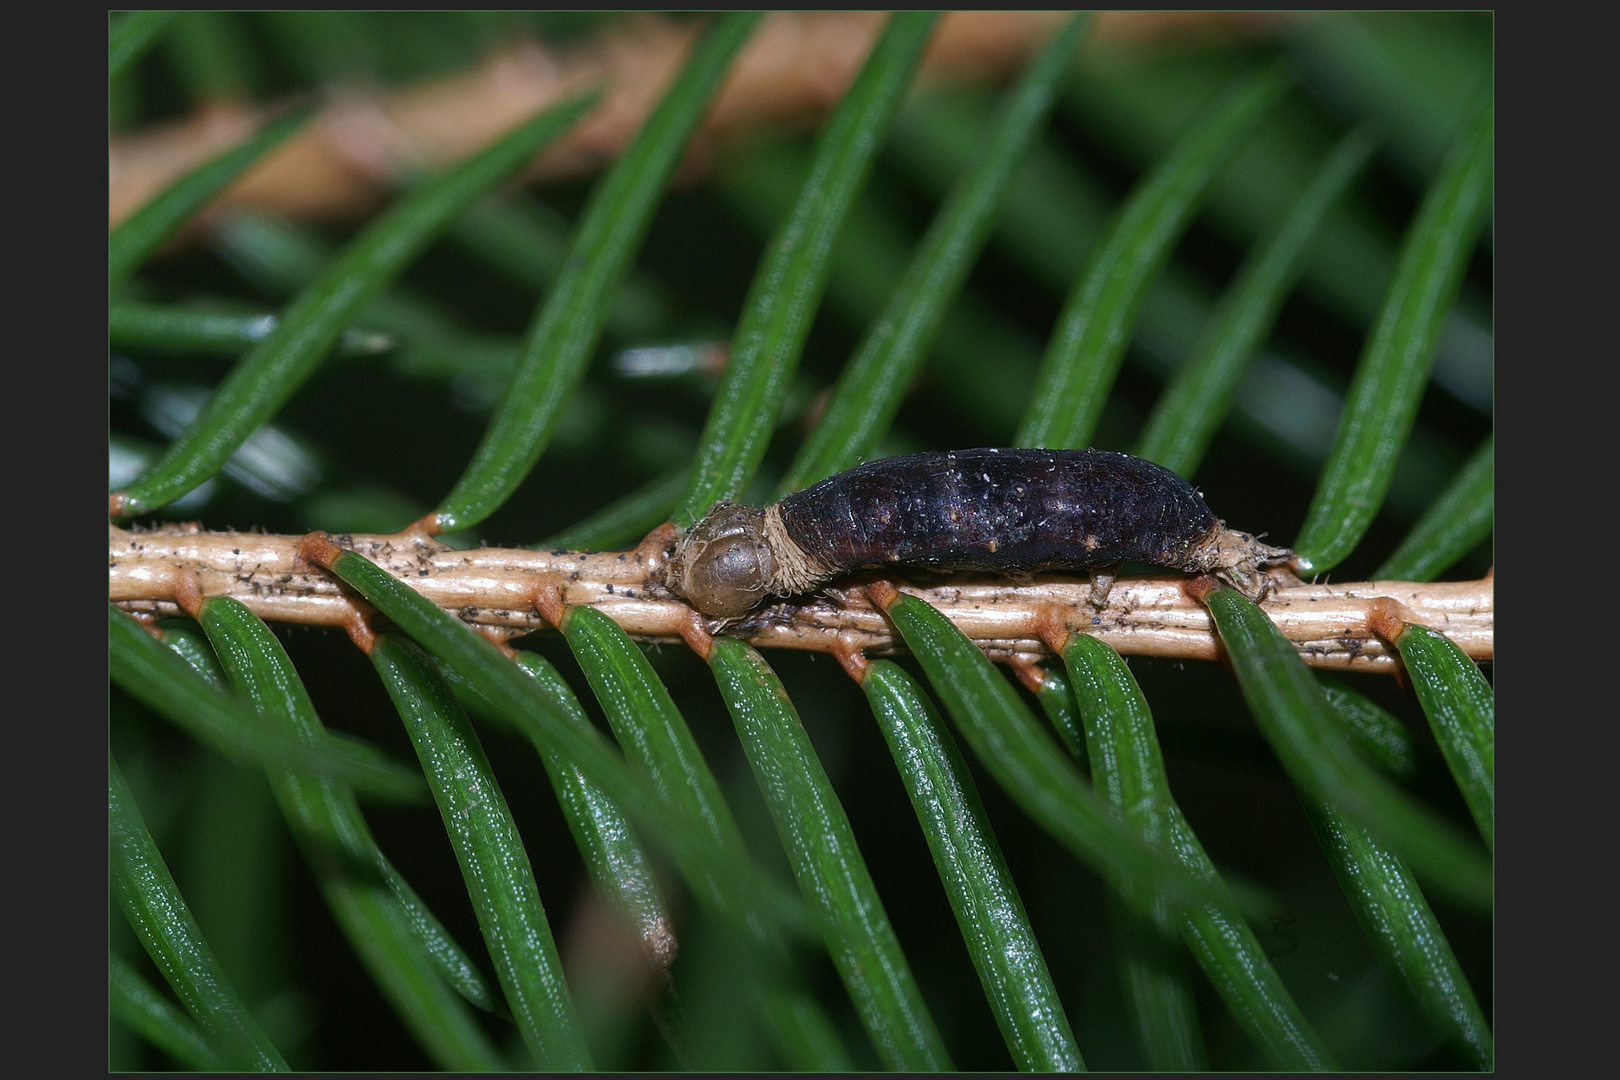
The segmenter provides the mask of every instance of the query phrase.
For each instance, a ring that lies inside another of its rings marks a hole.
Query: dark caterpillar
[[[1226,528],[1191,485],[1172,471],[1144,459],[1105,450],[979,449],[906,455],[865,463],[793,494],[764,509],[720,501],[684,537],[671,563],[668,586],[708,617],[731,618],[744,614],[767,596],[803,593],[849,570],[891,567],[1021,574],[1057,570],[1095,570],[1093,600],[1101,605],[1118,564],[1134,559],[1192,573],[1212,573],[1254,599],[1262,598],[1273,585],[1262,568],[1292,560],[1292,551],[1259,543],[1253,536]]]

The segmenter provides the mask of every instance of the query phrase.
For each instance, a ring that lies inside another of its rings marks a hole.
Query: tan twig
[[[594,606],[641,640],[689,642],[704,629],[693,610],[664,587],[665,550],[650,544],[625,552],[538,551],[492,548],[458,551],[419,533],[337,536],[335,543],[365,555],[471,625],[525,631],[550,627],[560,604]],[[144,532],[109,527],[110,599],[124,609],[150,618],[181,615],[201,597],[232,596],[269,621],[349,627],[369,611],[343,584],[299,554],[304,537],[204,531],[196,526],[168,526]],[[1120,578],[1102,610],[1090,606],[1090,579],[1052,577],[1026,584],[952,579],[941,584],[895,584],[934,605],[996,660],[1027,661],[1051,655],[1047,642],[1075,632],[1091,633],[1125,654],[1209,660],[1219,655],[1207,611],[1185,591],[1183,577]],[[1396,658],[1368,623],[1381,598],[1400,603],[1407,618],[1444,634],[1475,660],[1493,660],[1493,580],[1432,583],[1388,581],[1293,586],[1279,590],[1261,606],[1312,667],[1394,673]],[[856,652],[880,653],[901,647],[892,629],[861,587],[851,587],[767,607],[721,630],[758,646],[820,650],[850,661]]]
[[[594,85],[604,87],[604,100],[587,118],[529,168],[528,180],[587,175],[618,154],[656,101],[692,42],[695,27],[648,14],[629,18],[595,41],[561,52],[531,41],[492,54],[471,71],[387,94],[350,86],[329,88],[326,107],[304,132],[284,144],[225,193],[214,207],[254,207],[293,217],[344,217],[367,211],[379,202],[401,168],[452,164],[538,110]],[[763,128],[811,128],[840,97],[872,43],[883,12],[779,12],[766,19],[741,54],[685,161],[687,179],[704,170],[717,142]],[[109,221],[113,226],[184,172],[242,140],[274,110],[216,101],[184,121],[110,140],[109,153]],[[941,21],[924,63],[922,78],[943,81],[1004,77],[1056,27],[1064,12],[952,12]],[[1105,43],[1170,35],[1254,34],[1285,16],[1226,12],[1109,12],[1099,17],[1092,40]]]

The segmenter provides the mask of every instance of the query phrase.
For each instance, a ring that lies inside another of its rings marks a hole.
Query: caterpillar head
[[[775,591],[776,559],[764,535],[764,510],[723,501],[715,504],[682,540],[672,560],[667,581],[670,588],[707,617],[721,619],[738,617],[756,606],[765,595]]]

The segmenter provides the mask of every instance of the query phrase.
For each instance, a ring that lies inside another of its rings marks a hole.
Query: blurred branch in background
[[[613,23],[596,39],[559,49],[532,39],[491,52],[471,71],[393,91],[353,85],[328,86],[326,106],[306,131],[259,165],[222,196],[215,208],[251,206],[294,217],[350,217],[376,207],[404,168],[452,164],[526,116],[593,86],[605,86],[604,101],[587,119],[530,166],[527,181],[589,175],[614,158],[641,124],[684,57],[699,24],[646,13]],[[704,126],[692,142],[683,168],[686,177],[705,168],[716,143],[762,129],[812,129],[841,97],[886,15],[870,12],[779,12],[770,16],[744,49]],[[279,108],[247,103],[234,95],[196,103],[188,119],[112,137],[109,146],[109,222],[114,226],[185,171],[239,142]],[[1065,16],[1061,11],[951,12],[942,19],[921,68],[923,82],[955,82],[1003,78],[1014,72]],[[1106,45],[1165,38],[1195,40],[1216,36],[1264,34],[1289,16],[1278,13],[1206,12],[1108,12],[1098,16],[1091,38]]]

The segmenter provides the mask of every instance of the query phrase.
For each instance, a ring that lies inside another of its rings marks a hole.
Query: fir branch
[[[664,572],[673,534],[659,529],[634,550],[614,552],[488,548],[459,551],[418,532],[333,536],[336,546],[360,552],[470,624],[502,638],[551,626],[541,611],[581,605],[601,610],[637,639],[668,642],[701,639],[715,630],[762,647],[807,649],[841,655],[894,652],[901,646],[890,625],[860,587],[836,588],[768,605],[726,625],[706,621],[664,585]],[[1077,632],[1091,633],[1124,654],[1205,660],[1221,658],[1206,609],[1185,590],[1188,577],[1120,577],[1103,608],[1092,607],[1090,579],[1053,577],[1027,582],[957,576],[940,583],[898,585],[936,607],[994,659],[1023,666],[1053,655],[1049,642]],[[159,618],[182,614],[198,597],[231,596],[266,620],[354,628],[370,614],[335,578],[300,554],[305,537],[201,530],[196,525],[167,525],[147,531],[109,527],[110,600],[135,615]],[[1368,624],[1369,614],[1378,600],[1396,600],[1420,623],[1444,635],[1475,661],[1493,660],[1493,576],[1476,581],[1428,583],[1393,581],[1293,585],[1278,589],[1261,606],[1307,663],[1320,668],[1395,673],[1399,660]]]

